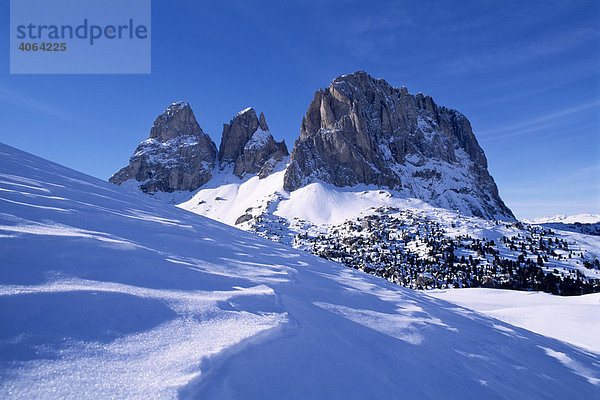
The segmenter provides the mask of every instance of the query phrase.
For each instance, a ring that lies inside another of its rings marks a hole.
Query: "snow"
[[[265,210],[268,205],[269,200],[276,198],[282,192],[284,174],[285,162],[281,162],[279,166],[274,169],[275,172],[262,179],[255,175],[242,180],[233,174],[231,170],[217,171],[213,174],[213,179],[190,197],[182,202],[175,200],[179,207],[211,218],[230,225],[235,225],[235,221],[242,215],[246,214],[247,210],[251,208],[256,211]]]
[[[171,104],[169,108],[173,109],[174,110],[179,110],[189,105],[184,101],[176,101]]]
[[[591,235],[600,236],[600,214],[578,214],[576,215],[558,215],[551,217],[541,217],[530,220],[523,220],[526,222],[555,230],[561,230],[581,233]]]
[[[168,198],[170,202],[182,208],[236,227],[257,232],[266,237],[291,245],[295,243],[293,237],[299,233],[317,235],[340,228],[340,224],[376,213],[377,209],[384,207],[411,211],[431,221],[439,223],[448,236],[454,238],[467,235],[480,239],[494,240],[498,245],[503,236],[510,237],[527,235],[527,231],[511,227],[507,224],[464,215],[462,210],[452,211],[447,209],[435,207],[424,201],[407,196],[403,193],[366,185],[340,188],[320,181],[313,182],[290,193],[282,189],[287,158],[276,167],[273,173],[261,180],[256,176],[247,176],[241,179],[234,175],[231,170],[214,171],[211,181],[195,192],[156,193],[153,198]],[[561,260],[554,259],[546,267],[551,271],[556,270],[568,274],[577,270],[587,277],[600,279],[600,270],[584,268],[582,259],[593,260],[600,257],[600,236],[557,230],[552,237],[566,241],[573,252],[582,253],[583,257],[569,257],[565,251]],[[521,252],[509,250],[506,246],[499,245],[501,256],[515,261]],[[529,257],[536,261],[535,255],[531,251]],[[453,192],[449,191],[446,196],[451,196]],[[460,254],[468,257],[470,253]]]
[[[269,139],[271,135],[269,131],[265,131],[259,127],[254,133],[250,140],[246,143],[245,148],[247,150],[262,147],[267,144]]]
[[[272,206],[273,214],[291,221],[301,219],[316,225],[336,224],[365,213],[382,206],[391,206],[403,208],[432,209],[427,203],[416,199],[394,197],[393,192],[379,189],[374,186],[358,185],[354,187],[339,188],[323,182],[314,182],[290,193],[283,189],[283,181],[285,173],[285,159],[273,173],[263,179],[253,176],[241,180],[229,171],[216,172],[210,182],[198,190],[188,199],[183,200],[178,195],[175,201],[182,208],[234,226],[237,218],[246,213],[250,207],[254,216]]]
[[[548,355],[555,358],[578,374],[584,377],[591,383],[596,385],[600,384],[600,379],[596,378],[596,373],[592,370],[588,369],[572,359],[564,353],[558,352],[548,348],[540,347],[545,350]]]
[[[442,290],[428,290],[427,294],[437,298],[449,301],[508,323],[540,334],[558,339],[584,348],[600,355],[600,293],[571,297],[555,296],[547,293],[475,288],[466,289]]]
[[[248,107],[238,112],[237,115],[238,116],[242,115],[248,112],[253,110],[252,107]]]
[[[426,116],[427,120],[424,119],[422,115],[417,118],[417,127],[423,134],[427,140],[431,141],[436,134],[440,134],[434,130],[435,124],[435,122],[430,118],[432,117],[427,117]]]
[[[379,144],[379,146],[378,146],[383,159],[388,161],[393,160],[393,156],[389,147],[387,144]]]
[[[529,220],[524,220],[524,222],[535,224],[560,223],[565,224],[573,224],[577,223],[586,224],[591,224],[600,223],[600,214],[593,214],[585,213],[583,214],[571,215],[569,216],[562,214],[550,217],[540,217]]]
[[[0,143],[0,245],[0,398],[245,398],[427,398],[572,398],[597,398],[600,394],[599,355],[506,323],[261,238],[52,163]]]
[[[304,220],[316,225],[327,225],[338,224],[358,216],[375,208],[386,206],[397,206],[401,207],[416,206],[428,207],[425,203],[414,199],[393,198],[391,192],[373,187],[362,185],[350,188],[337,188],[327,183],[315,182],[300,188],[289,194],[288,198],[282,200],[274,214],[290,220],[297,218]]]
[[[434,208],[425,202],[417,199],[401,197],[399,193],[387,190],[382,190],[374,186],[361,185],[341,188],[325,183],[317,181],[290,193],[283,189],[283,182],[287,158],[275,168],[273,173],[261,180],[256,176],[249,176],[242,180],[228,171],[215,171],[212,180],[191,195],[187,192],[180,195],[166,194],[157,196],[171,199],[182,208],[231,225],[250,208],[256,211],[266,210],[268,206],[272,206],[274,215],[285,218],[290,221],[301,219],[316,225],[337,224],[383,206],[429,210]]]
[[[384,207],[410,211],[421,217],[440,224],[448,237],[455,238],[466,235],[481,239],[494,240],[498,245],[503,237],[528,236],[527,229],[519,229],[508,224],[465,215],[461,207],[454,211],[444,208],[435,207],[425,201],[410,197],[401,192],[379,188],[372,185],[357,185],[353,187],[338,187],[319,181],[304,186],[290,193],[283,189],[283,181],[288,157],[279,163],[272,174],[262,179],[255,175],[241,179],[233,174],[231,168],[220,171],[217,167],[213,172],[213,178],[196,192],[155,193],[152,197],[177,205],[182,208],[236,227],[256,232],[265,237],[287,244],[303,248],[293,237],[298,234],[316,236],[340,229],[342,223],[375,214],[377,209]],[[593,260],[600,257],[600,235],[581,234],[586,232],[556,230],[551,237],[567,241],[570,250],[582,256],[567,257],[570,251],[556,250],[563,256],[560,260],[554,259],[544,267],[549,273],[555,269],[560,273],[571,275],[577,270],[589,278],[600,279],[600,270],[584,268],[583,260]],[[509,249],[505,245],[499,245],[500,257],[516,260],[521,251]],[[122,184],[139,192],[136,181],[131,180]],[[424,256],[428,248],[410,248]],[[531,251],[528,257],[535,262],[537,258]],[[453,193],[450,189],[446,194],[446,198],[451,198]],[[449,201],[447,207],[458,203]],[[460,254],[468,257],[472,253],[464,253]],[[551,230],[560,229],[550,225]]]

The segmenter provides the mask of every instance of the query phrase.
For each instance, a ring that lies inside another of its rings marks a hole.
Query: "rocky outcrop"
[[[236,115],[228,124],[224,124],[222,138],[219,150],[219,162],[222,169],[233,164],[233,173],[239,177],[249,174],[259,174],[260,179],[267,176],[284,156],[289,155],[285,142],[276,142],[270,132],[263,113],[258,118],[253,108],[247,108]]]
[[[215,143],[202,131],[188,103],[178,102],[172,104],[156,119],[150,132],[150,138],[140,143],[130,159],[130,163],[112,176],[109,181],[119,185],[131,179],[138,181],[140,189],[147,193],[159,191],[170,192],[183,190],[190,191],[197,189],[211,179],[216,160],[217,153]]]
[[[394,88],[382,79],[374,79],[363,71],[337,77],[327,88],[317,91],[302,121],[300,138],[296,141],[284,181],[285,190],[294,190],[315,180],[320,180],[340,187],[361,184],[388,187],[408,196],[422,199],[434,205],[457,210],[470,215],[493,219],[514,220],[514,216],[500,198],[495,182],[487,170],[487,160],[472,131],[469,120],[457,111],[436,105],[430,96],[409,94],[406,88]]]

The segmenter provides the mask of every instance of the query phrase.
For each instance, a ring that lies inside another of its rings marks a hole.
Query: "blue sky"
[[[103,179],[125,165],[139,141],[147,138],[154,118],[175,100],[189,101],[203,130],[219,143],[222,125],[248,105],[264,113],[275,139],[285,138],[290,150],[299,133],[301,119],[318,88],[327,86],[335,76],[361,69],[396,86],[406,86],[411,93],[426,92],[439,104],[454,108],[467,116],[488,159],[490,173],[496,179],[501,196],[519,218],[600,211],[600,2],[588,1],[469,1],[447,2],[415,1],[213,1],[153,0],[152,5],[152,73],[148,75],[9,75],[9,57],[0,59],[0,141]],[[1,52],[8,55],[8,30],[0,31]],[[8,26],[8,2],[2,2],[0,13]]]

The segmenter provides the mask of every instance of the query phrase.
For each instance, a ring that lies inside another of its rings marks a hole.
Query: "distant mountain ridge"
[[[589,224],[600,223],[600,214],[581,213],[583,214],[567,215],[561,214],[553,216],[547,217],[539,217],[531,219],[524,219],[524,221],[533,224],[559,223],[568,224],[573,224],[577,223],[584,224]]]
[[[406,88],[395,89],[382,79],[375,79],[361,71],[335,78],[328,88],[318,90],[301,124],[301,133],[291,153],[291,159],[284,176],[282,190],[292,192],[313,182],[321,182],[339,187],[372,186],[389,189],[403,197],[420,199],[434,206],[457,211],[464,215],[499,220],[516,221],[514,215],[501,199],[494,181],[487,170],[487,160],[472,131],[469,121],[457,111],[437,106],[429,96],[409,94]],[[276,142],[269,131],[264,114],[257,117],[255,110],[248,108],[240,112],[224,127],[219,149],[201,129],[187,103],[179,102],[170,106],[155,122],[149,139],[141,143],[127,166],[111,177],[110,181],[119,185],[133,179],[139,182],[140,189],[147,193],[183,191],[194,191],[208,183],[217,171],[231,168],[233,174],[241,179],[258,174],[261,179],[267,177],[289,154],[284,141]]]
[[[524,221],[532,224],[539,225],[549,228],[593,235],[600,236],[600,214],[592,214],[584,213],[586,214],[569,215],[571,216],[563,215],[558,215],[550,217],[540,217],[530,220],[524,220]]]

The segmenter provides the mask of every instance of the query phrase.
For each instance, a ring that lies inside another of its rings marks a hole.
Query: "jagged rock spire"
[[[223,169],[228,165],[233,165],[233,173],[241,178],[246,174],[258,174],[263,177],[269,174],[277,162],[289,154],[284,141],[276,142],[270,132],[263,113],[258,118],[254,109],[250,107],[239,112],[228,124],[224,124],[221,143],[219,149],[219,163]]]
[[[149,193],[157,191],[170,192],[178,190],[194,190],[210,180],[216,160],[216,146],[209,136],[204,133],[197,122],[190,106],[184,102],[177,102],[172,104],[160,115],[156,118],[150,132],[150,138],[140,143],[130,160],[130,164],[114,174],[108,181],[119,185],[128,180],[133,179],[140,182],[139,186],[145,192]]]

